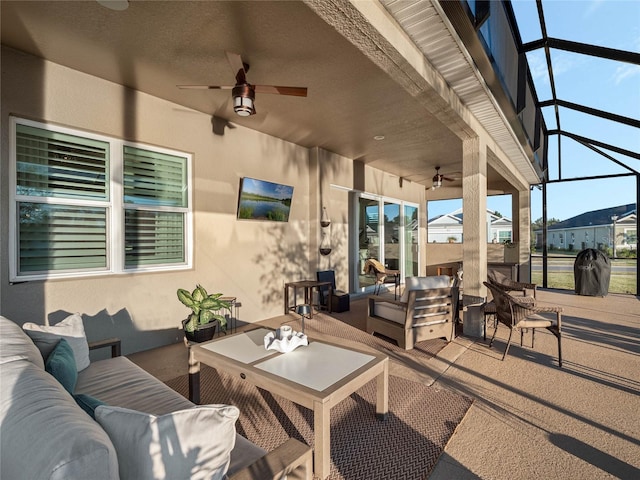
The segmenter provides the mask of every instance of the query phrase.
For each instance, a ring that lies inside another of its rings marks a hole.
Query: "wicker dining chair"
[[[495,338],[499,323],[501,323],[510,329],[506,347],[502,359],[503,361],[508,352],[514,329],[520,331],[522,347],[524,333],[527,329],[532,329],[532,348],[534,348],[535,334],[535,328],[546,328],[557,338],[558,346],[558,363],[562,368],[561,331],[561,321],[562,307],[552,306],[538,306],[535,300],[528,296],[526,300],[519,297],[514,297],[490,282],[483,282],[492,294],[495,305],[497,322],[489,346],[491,347]]]
[[[533,301],[535,301],[537,290],[537,285],[533,283],[514,281],[499,271],[495,270],[490,270],[488,273],[488,281],[494,285],[507,293],[516,292],[521,292],[523,298],[531,298],[526,296],[529,290],[532,292]],[[497,325],[495,301],[491,300],[485,303],[483,309],[484,316],[483,339],[486,340],[486,332],[489,319],[493,319],[494,328]]]

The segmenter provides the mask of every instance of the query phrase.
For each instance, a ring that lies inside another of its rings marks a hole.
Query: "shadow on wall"
[[[112,315],[105,308],[93,316],[81,313],[86,336],[89,342],[101,340],[114,337],[113,332],[117,332],[121,341],[122,354],[125,355],[157,347],[159,345],[171,344],[182,338],[183,333],[178,321],[176,328],[142,331],[135,326],[129,312],[124,308]],[[74,313],[62,310],[48,313],[48,320],[50,325],[54,325]],[[111,355],[109,349],[99,349],[91,352],[91,361],[107,358]]]
[[[286,233],[294,230],[290,226],[274,225],[269,227],[270,244],[265,246],[265,251],[256,255],[253,259],[253,263],[262,271],[259,278],[262,287],[260,288],[261,302],[265,307],[270,307],[283,304],[284,290],[284,283],[307,279],[309,266],[307,240],[300,232],[296,232],[299,238],[297,242],[292,242]],[[288,245],[285,251],[283,245]]]

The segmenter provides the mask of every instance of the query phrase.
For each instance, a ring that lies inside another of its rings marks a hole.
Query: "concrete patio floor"
[[[451,388],[476,400],[450,441],[430,478],[435,479],[507,478],[530,479],[567,479],[640,478],[640,299],[634,296],[612,295],[603,298],[579,296],[567,291],[538,290],[539,303],[563,306],[563,369],[557,367],[557,341],[548,331],[536,333],[535,349],[521,348],[517,338],[504,362],[500,360],[508,331],[505,326],[498,330],[498,339],[491,350],[481,339],[472,344],[434,383],[434,387]],[[525,346],[531,337],[525,335]]]
[[[563,306],[563,369],[558,368],[556,338],[544,329],[536,333],[535,349],[530,348],[531,335],[525,335],[525,346],[521,347],[517,338],[513,341],[506,359],[501,361],[508,332],[505,326],[500,327],[493,347],[489,349],[487,340],[458,336],[433,359],[423,360],[391,355],[390,373],[444,389],[450,389],[474,399],[474,403],[450,440],[429,479],[567,479],[640,478],[640,301],[639,297],[611,294],[604,298],[579,296],[571,292],[538,289],[538,301],[542,304]],[[163,381],[186,373],[187,351],[181,343],[128,356]],[[366,317],[366,299],[352,299],[352,311],[331,315],[363,330]],[[292,320],[292,316],[283,315],[260,323],[273,326]]]

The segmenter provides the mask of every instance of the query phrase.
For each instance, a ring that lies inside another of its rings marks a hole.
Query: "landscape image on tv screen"
[[[238,219],[248,219],[278,221],[286,222],[288,221],[293,191],[293,187],[246,177],[241,180],[238,210]]]

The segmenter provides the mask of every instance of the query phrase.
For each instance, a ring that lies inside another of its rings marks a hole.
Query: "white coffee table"
[[[383,421],[388,412],[388,356],[377,353],[371,353],[310,339],[308,345],[285,354],[264,348],[263,337],[272,330],[262,328],[253,330],[190,346],[189,367],[189,391],[191,402],[200,403],[199,382],[200,362],[239,378],[274,394],[280,395],[298,404],[313,410],[315,443],[314,454],[314,473],[322,479],[330,474],[330,409],[373,379],[377,379],[376,414]]]

